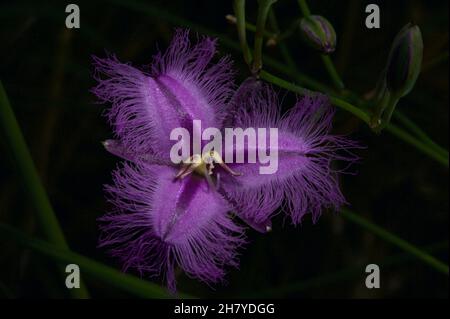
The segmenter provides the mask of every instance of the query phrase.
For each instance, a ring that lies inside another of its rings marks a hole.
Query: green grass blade
[[[413,245],[403,239],[375,224],[357,214],[345,208],[341,210],[341,216],[346,219],[352,222],[365,229],[389,243],[394,245],[422,261],[438,271],[444,274],[449,275],[449,266],[435,258],[429,254]]]
[[[298,293],[319,287],[323,287],[354,279],[353,278],[362,277],[367,274],[364,272],[366,264],[359,264],[357,265],[348,267],[338,271],[321,275],[308,279],[296,282],[296,281],[268,289],[264,289],[256,292],[248,292],[242,295],[243,298],[277,298],[285,296],[288,294]],[[388,267],[405,263],[414,259],[414,258],[411,254],[403,252],[387,258],[377,263],[384,270]],[[427,246],[422,249],[428,253],[433,253],[448,249],[448,241],[446,241]]]
[[[396,110],[393,115],[397,120],[401,123],[413,133],[420,139],[438,152],[444,157],[449,158],[449,152],[445,149],[432,140],[421,128],[405,115],[401,112],[398,110]]]
[[[80,267],[80,271],[88,277],[92,277],[96,280],[101,281],[109,285],[143,298],[172,298],[166,289],[148,281],[142,280],[136,277],[119,271],[115,269],[81,255],[38,239],[32,238],[28,236],[8,225],[0,224],[0,238],[8,240],[12,240],[24,246],[64,264],[76,264]],[[181,298],[193,298],[185,294],[179,293],[177,296]]]
[[[58,247],[64,248],[68,248],[66,240],[55,215],[45,190],[39,177],[24,138],[1,81],[0,82],[0,124],[12,157],[16,166],[24,188],[26,188],[29,199],[37,215],[39,224],[48,240]],[[83,283],[81,288],[73,292],[74,297],[79,298],[88,298],[89,295]]]

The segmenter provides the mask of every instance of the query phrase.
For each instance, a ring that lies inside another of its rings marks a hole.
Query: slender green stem
[[[295,19],[286,30],[281,33],[280,34],[277,39],[277,42],[282,42],[286,39],[293,35],[298,29],[299,24],[301,19]]]
[[[397,109],[392,115],[395,117],[413,133],[415,133],[416,137],[412,136],[391,123],[384,126],[389,127],[388,131],[395,136],[401,139],[407,143],[417,148],[438,161],[448,167],[449,157],[449,152],[431,139],[425,132],[406,116]],[[367,102],[358,97],[354,92],[348,90],[347,95],[351,100],[355,104],[360,108],[367,109]],[[370,125],[375,124],[371,121]]]
[[[289,51],[285,43],[283,42],[278,42],[280,38],[280,31],[279,26],[275,12],[273,8],[272,7],[269,13],[269,21],[273,31],[277,34],[276,38],[282,56],[286,63],[288,67],[297,72],[297,68],[296,64]]]
[[[417,125],[399,110],[394,111],[394,118],[396,119],[401,123],[425,143],[432,147],[443,156],[444,156],[448,158],[449,156],[449,152],[442,147],[436,143]]]
[[[35,238],[29,237],[11,226],[0,223],[0,238],[7,240],[14,240],[19,244],[51,258],[62,264],[67,264],[71,263],[76,264],[80,267],[80,271],[90,277],[96,280],[101,281],[122,290],[143,298],[170,298],[171,296],[166,289],[148,281],[142,280],[136,277],[119,271],[115,269],[81,255]],[[187,298],[193,298],[185,294],[180,293],[178,297]]]
[[[23,185],[27,191],[30,201],[36,212],[39,223],[47,239],[58,247],[64,248],[68,249],[68,245],[59,224],[44,188],[39,177],[30,153],[6,94],[2,83],[0,80],[0,123],[6,142],[10,149],[10,153],[13,158]],[[89,295],[83,283],[80,289],[73,290],[74,297],[81,298],[88,298]]]
[[[345,88],[344,84],[339,75],[331,59],[328,55],[321,54],[321,58],[324,65],[334,85],[338,90],[342,90]]]
[[[337,106],[356,116],[367,124],[369,124],[370,120],[370,116],[364,111],[357,107],[349,103],[344,100],[334,96],[330,96],[330,100],[332,104]]]
[[[301,10],[304,16],[307,17],[311,14],[310,10],[305,0],[298,0],[298,3]]]
[[[252,55],[247,42],[246,33],[245,0],[234,0],[234,10],[236,18],[236,22],[241,49],[243,53],[244,59],[248,66],[250,66],[252,61]]]
[[[357,214],[354,213],[348,209],[341,209],[341,216],[350,221],[362,227],[388,242],[416,257],[433,268],[449,276],[449,266],[435,258],[429,254],[420,249],[401,238],[373,223]]]
[[[267,81],[286,89],[299,94],[310,94],[311,91],[302,87],[296,85],[273,75],[265,71],[261,71],[261,78]],[[339,98],[338,97],[330,96],[331,103],[351,113],[362,120],[366,123],[369,123],[370,119],[369,115],[366,112]]]
[[[383,94],[381,99],[380,100],[375,106],[375,108],[372,114],[369,126],[371,127],[371,129],[378,133],[381,132],[380,126],[381,128],[382,124],[382,117],[391,100],[391,95],[389,91],[388,90],[384,90],[384,94]]]
[[[437,161],[442,164],[448,168],[449,166],[449,159],[447,155],[447,157],[443,156],[435,150],[426,144],[418,140],[411,135],[401,129],[390,123],[386,126],[386,130],[395,136],[408,143]]]
[[[405,115],[399,110],[396,110],[394,114],[394,118],[395,118],[404,125],[413,133],[419,138],[430,143],[434,143],[422,129],[420,128]]]
[[[279,43],[279,45],[281,55],[285,61],[288,67],[294,69],[292,70],[297,70],[297,66],[288,49],[284,42]]]
[[[303,84],[314,90],[317,90],[329,94],[334,93],[333,89],[306,75],[302,73],[297,73],[297,67],[293,68],[293,64],[288,61],[294,62],[291,56],[287,57],[286,52],[288,52],[287,48],[285,44],[281,42],[280,45],[280,49],[284,59],[286,60],[286,64],[281,63],[278,61],[269,57],[270,56],[264,56],[264,60],[266,65],[272,68],[277,71],[281,72],[286,75],[288,75],[295,79],[298,83]],[[203,32],[208,34],[217,36],[221,38],[225,45],[234,50],[240,50],[239,46],[235,45],[232,45],[232,41],[223,35],[219,35],[215,34],[208,30],[202,28]],[[277,42],[284,38],[282,34],[279,36],[277,36]],[[247,28],[247,29],[254,32],[256,31],[256,27]],[[273,31],[278,32],[277,29]]]
[[[262,68],[262,54],[263,38],[267,17],[272,4],[276,2],[276,0],[258,0],[258,13],[257,17],[255,37],[254,46],[254,57],[252,71],[253,74],[258,74]]]
[[[322,288],[327,285],[335,284],[340,282],[354,278],[360,278],[367,264],[358,264],[332,273],[320,275],[315,277],[297,282],[290,282],[278,287],[245,293],[239,297],[248,298],[268,298],[281,297],[288,294],[297,293],[313,288],[318,287]],[[403,252],[387,258],[376,263],[384,268],[396,265],[415,259],[411,254]],[[443,250],[444,249],[448,249],[448,241],[444,241],[423,248],[423,251],[430,253],[435,253]]]
[[[297,29],[301,19],[296,19],[292,22],[291,22],[289,27],[283,32],[281,32],[273,7],[272,7],[270,11],[269,12],[269,19],[270,25],[272,29],[276,34],[276,37],[277,43],[280,43],[285,39],[291,36]]]
[[[289,82],[279,78],[274,75],[273,75],[266,71],[262,70],[260,74],[261,78],[269,82],[274,84],[291,91],[297,93],[301,95],[311,94],[313,92],[305,88],[301,87]]]
[[[313,79],[307,75],[302,73],[296,72],[295,69],[291,68],[287,65],[269,57],[265,56],[265,64],[274,70],[282,73],[290,77],[295,80],[298,84],[304,85],[313,90],[319,91],[330,94],[334,91],[327,86]]]
[[[384,113],[382,118],[383,120],[383,124],[380,128],[380,129],[384,129],[388,123],[392,122],[391,121],[392,116],[394,113],[396,106],[397,105],[399,101],[399,97],[398,97],[393,94],[392,94],[389,100],[389,102]]]
[[[256,32],[256,27],[255,25],[251,23],[246,21],[245,24],[246,31],[247,30],[252,32]],[[232,15],[227,15],[226,18],[230,23],[231,24],[237,24],[237,20],[236,16]],[[274,38],[278,36],[277,35],[266,30],[264,32],[264,37],[270,38]]]
[[[432,148],[391,123],[387,123],[386,130],[395,136],[415,147],[448,168],[449,167],[449,163],[448,159],[437,152]],[[330,96],[331,103],[348,112],[354,115],[369,125],[370,122],[370,117],[366,112],[336,96]],[[307,89],[303,88],[273,75],[265,71],[261,71],[261,76],[264,80],[291,91],[300,94],[307,94],[311,92]]]

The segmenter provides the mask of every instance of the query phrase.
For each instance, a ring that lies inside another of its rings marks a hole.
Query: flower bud
[[[416,81],[421,69],[422,58],[423,54],[423,42],[421,32],[418,26],[415,26],[409,23],[401,29],[395,38],[392,45],[389,56],[386,73],[386,84],[389,91],[399,98],[404,96],[411,91]]]
[[[317,50],[325,54],[329,54],[335,51],[336,43],[336,34],[334,29],[330,22],[321,16],[316,15],[312,15],[307,17],[302,18],[300,22],[300,30],[302,35],[308,44]]]

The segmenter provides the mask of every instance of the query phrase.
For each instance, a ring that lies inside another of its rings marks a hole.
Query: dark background
[[[13,1],[0,3],[0,76],[68,242],[73,250],[117,268],[121,267],[102,250],[97,248],[98,231],[96,219],[108,210],[103,194],[103,185],[111,181],[110,173],[119,161],[105,151],[99,142],[112,136],[102,114],[104,106],[98,105],[89,90],[93,87],[91,55],[104,56],[106,51],[116,54],[121,61],[129,61],[138,66],[149,64],[156,48],[165,49],[172,36],[174,27],[189,27],[200,32],[220,35],[220,53],[233,55],[240,82],[249,74],[239,51],[235,27],[223,18],[232,11],[231,1],[76,1],[81,10],[81,29],[65,29],[65,1]],[[242,251],[240,269],[229,271],[226,285],[216,285],[213,289],[181,274],[178,285],[181,291],[200,297],[388,298],[393,297],[448,297],[448,277],[336,214],[326,211],[315,226],[308,217],[299,227],[294,227],[280,217],[276,218],[273,232],[265,236],[248,230],[250,244]],[[411,21],[420,25],[424,40],[423,70],[413,91],[397,105],[439,144],[448,148],[448,1],[309,1],[312,12],[327,17],[334,26],[338,36],[338,47],[332,57],[347,87],[362,95],[372,90],[386,61],[391,41],[402,26]],[[341,177],[342,189],[353,211],[420,247],[433,248],[433,255],[448,263],[448,171],[435,161],[390,134],[374,135],[366,126],[344,111],[338,110],[335,122],[335,132],[349,134],[368,148],[359,152],[362,161],[354,167],[358,174]],[[54,261],[22,248],[12,241],[1,240],[0,245],[0,298],[33,297],[69,297]],[[19,181],[4,138],[0,135],[0,222],[13,225],[30,235],[42,237],[33,210]],[[300,71],[328,85],[329,79],[317,54],[304,45],[296,32],[286,42]],[[293,21],[301,16],[295,0],[279,0],[274,7],[282,30],[287,29]],[[87,277],[86,282],[93,297],[133,297]],[[367,3],[378,3],[381,9],[381,29],[369,30],[364,27]],[[381,266],[381,288],[370,290],[365,287],[365,265],[375,263]],[[248,0],[247,20],[254,23],[256,19],[256,0]],[[266,55],[281,62],[280,51],[276,48],[264,48]],[[284,105],[289,106],[294,97],[287,93]],[[274,69],[280,77],[291,79]]]

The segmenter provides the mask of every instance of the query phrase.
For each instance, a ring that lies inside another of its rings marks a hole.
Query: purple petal
[[[358,158],[349,151],[358,145],[344,137],[330,134],[332,120],[334,112],[326,97],[318,94],[303,97],[283,118],[279,116],[277,97],[270,87],[262,84],[259,90],[255,90],[255,83],[251,84],[252,88],[243,93],[236,106],[238,110],[234,117],[234,127],[278,128],[278,169],[276,173],[264,175],[259,173],[260,163],[227,164],[234,170],[244,175],[233,178],[225,178],[223,184],[228,197],[243,218],[258,223],[263,223],[270,219],[275,209],[285,202],[285,209],[291,217],[294,224],[299,223],[304,215],[309,211],[312,215],[315,222],[324,208],[331,208],[338,209],[345,201],[338,184],[338,172],[332,168],[332,161],[338,160],[352,163]],[[246,152],[247,148],[238,151]]]
[[[141,154],[152,152],[168,156],[173,143],[170,139],[170,133],[173,128],[180,127],[192,130],[192,120],[201,120],[204,127],[219,127],[226,110],[226,103],[231,96],[234,87],[231,63],[227,57],[223,58],[216,64],[209,63],[216,52],[216,41],[209,38],[203,38],[195,45],[191,44],[188,37],[189,32],[178,30],[171,44],[166,53],[155,55],[150,75],[129,65],[119,62],[114,56],[103,59],[94,57],[95,77],[99,84],[92,90],[102,103],[107,102],[113,104],[106,114],[114,129],[116,135],[130,152]]]
[[[103,145],[107,151],[116,156],[129,161],[134,162],[140,162],[148,164],[164,165],[171,166],[175,166],[171,161],[166,158],[154,153],[140,154],[133,153],[126,149],[122,143],[118,140],[109,139],[102,142]]]
[[[100,241],[100,245],[110,247],[111,253],[122,261],[124,270],[131,268],[138,270],[142,275],[146,274],[155,275],[164,274],[169,288],[175,291],[174,267],[178,265],[190,276],[197,278],[207,283],[213,283],[222,279],[225,273],[223,268],[228,265],[237,266],[236,255],[236,248],[243,244],[242,229],[234,223],[227,214],[230,208],[227,202],[218,193],[211,190],[203,179],[189,177],[182,180],[175,180],[176,169],[164,166],[147,165],[141,164],[137,165],[125,164],[123,168],[116,170],[114,174],[114,185],[107,186],[110,201],[116,208],[115,212],[101,218],[103,236]]]

